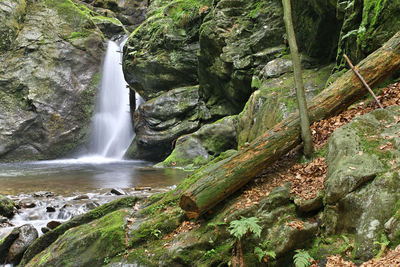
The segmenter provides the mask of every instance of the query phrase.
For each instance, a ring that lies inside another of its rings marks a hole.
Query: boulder
[[[14,209],[15,203],[10,199],[2,195],[0,195],[0,215],[3,216],[10,218],[14,215]]]
[[[95,99],[103,50],[103,35],[93,22],[89,13],[82,11],[80,6],[68,0],[28,1],[25,9],[25,1],[0,1],[0,14],[9,14],[0,18],[6,18],[7,22],[1,25],[15,25],[0,29],[2,35],[7,30],[7,38],[0,37],[8,44],[1,45],[7,49],[0,54],[0,120],[0,160],[23,160],[58,157],[71,151],[87,140],[89,122],[91,118]]]
[[[107,39],[115,39],[128,33],[128,32],[124,26],[118,19],[101,16],[95,16],[91,18],[96,25],[102,32]]]
[[[138,158],[155,161],[164,160],[172,151],[175,140],[182,135],[196,131],[200,126],[201,121],[209,118],[209,113],[203,102],[199,100],[198,87],[186,87],[174,89],[140,105],[138,109],[135,113],[134,124],[136,135],[126,154],[127,158]]]
[[[376,110],[368,114],[356,118],[350,123],[335,131],[330,138],[327,159],[328,169],[327,178],[325,182],[324,197],[326,205],[323,217],[323,223],[327,234],[336,234],[345,233],[354,234],[355,241],[358,245],[355,252],[356,258],[363,260],[370,259],[374,254],[374,249],[378,246],[373,242],[380,238],[380,234],[385,231],[385,223],[387,230],[391,228],[388,223],[397,211],[397,204],[400,199],[400,178],[398,170],[400,151],[400,138],[398,134],[400,127],[398,122],[399,106],[393,106],[388,108]]]
[[[125,251],[126,247],[125,242],[125,219],[131,212],[126,209],[122,209],[108,214],[101,218],[93,221],[89,224],[85,224],[72,228],[67,231],[48,247],[28,262],[25,266],[63,266],[70,262],[75,266],[100,266],[104,264],[106,259],[114,256],[121,252]]]
[[[29,224],[24,225],[14,229],[11,233],[1,241],[0,248],[0,260],[10,262],[14,264],[18,264],[27,248],[37,239],[38,233],[34,226]]]
[[[203,165],[213,158],[218,156],[223,152],[230,149],[235,149],[237,146],[237,135],[236,131],[237,125],[237,121],[235,116],[228,116],[213,123],[205,125],[195,132],[178,138],[174,149],[171,154],[159,165],[166,167],[183,167],[187,169],[197,168]]]
[[[8,252],[10,248],[13,243],[19,236],[19,230],[18,228],[14,228],[10,234],[9,234],[4,238],[0,240],[0,260],[2,263],[6,262],[8,256]]]

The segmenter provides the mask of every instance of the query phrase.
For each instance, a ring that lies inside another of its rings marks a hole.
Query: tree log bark
[[[182,194],[179,205],[185,211],[188,218],[197,218],[228,197],[247,183],[282,156],[301,143],[300,135],[299,114],[294,112],[286,119],[256,139],[248,146],[239,151],[231,157],[221,161],[212,166],[193,174],[192,178],[196,177],[196,181]],[[328,87],[310,101],[308,109],[311,123],[337,114],[344,110],[368,92],[356,76],[349,70]],[[380,48],[358,64],[357,68],[367,83],[373,87],[400,69],[400,31]]]

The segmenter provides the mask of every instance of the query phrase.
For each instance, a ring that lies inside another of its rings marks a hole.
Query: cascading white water
[[[92,143],[89,149],[89,155],[94,156],[108,158],[121,159],[129,146],[134,136],[130,118],[129,95],[129,90],[124,78],[121,64],[122,60],[122,56],[121,52],[126,41],[125,39],[120,45],[115,42],[109,40],[104,62],[98,106],[96,113],[93,120],[93,126]]]

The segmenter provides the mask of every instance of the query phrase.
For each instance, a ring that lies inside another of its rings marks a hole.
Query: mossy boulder
[[[28,249],[25,253],[21,261],[21,266],[25,265],[32,260],[33,257],[39,254],[48,247],[56,241],[59,237],[63,236],[66,232],[72,228],[76,228],[85,224],[90,225],[90,223],[116,211],[129,207],[131,207],[135,205],[139,199],[138,197],[126,197],[119,199],[103,205],[85,214],[79,215],[66,222],[46,233],[37,239]],[[110,216],[109,219],[116,217]],[[112,235],[112,231],[108,234]],[[77,238],[77,242],[79,242],[79,238]]]
[[[130,211],[126,209],[122,209],[108,214],[101,218],[84,225],[73,228],[67,231],[46,249],[36,256],[24,266],[67,266],[71,265],[76,266],[100,266],[107,262],[107,259],[114,256],[119,253],[124,252],[126,248],[125,237],[126,218],[130,215]]]
[[[230,149],[235,149],[237,146],[237,121],[235,116],[229,116],[210,124],[206,124],[194,133],[183,136],[177,139],[174,150],[172,152],[160,165],[166,167],[182,167],[188,169],[197,168],[208,162],[213,158],[218,156],[223,152]]]
[[[122,22],[126,26],[132,29],[142,22],[145,18],[146,9],[147,7],[148,1],[138,0],[127,0],[123,1],[117,0],[84,0],[83,2],[87,3],[87,6],[98,13],[101,13],[101,15],[106,17],[115,18]]]
[[[23,160],[59,157],[69,152],[87,140],[89,122],[91,118],[99,79],[99,74],[104,41],[103,35],[94,23],[90,15],[84,7],[75,4],[69,0],[48,0],[44,1],[27,1],[26,13],[21,27],[7,51],[0,53],[0,59],[2,63],[0,67],[0,117],[0,158],[4,160]],[[12,6],[17,11],[21,6]],[[1,1],[0,8],[7,2]]]
[[[11,217],[14,215],[14,206],[15,206],[14,202],[10,199],[2,195],[0,195],[0,216]]]
[[[209,0],[178,0],[174,1],[155,1],[150,3],[147,19],[132,33],[128,40],[124,50],[123,61],[123,66],[126,82],[146,100],[153,98],[174,88],[198,84],[197,71],[197,53],[199,49],[199,31],[202,20],[208,10]]]
[[[279,72],[280,76],[275,78],[264,78],[262,73],[258,76],[253,76],[253,85],[258,88],[250,97],[243,110],[238,116],[238,146],[240,147],[252,141],[285,118],[291,113],[296,111],[297,107],[294,80],[294,76],[290,69],[286,69],[285,73]],[[306,92],[306,96],[308,100],[319,93],[324,87],[330,75],[333,65],[329,65],[319,68],[303,69],[303,79]],[[307,61],[303,61],[305,65]]]
[[[124,26],[118,19],[101,16],[93,16],[92,19],[96,26],[101,30],[105,37],[109,39],[113,39],[117,37],[122,36],[128,33],[128,32]]]
[[[350,123],[335,131],[330,139],[327,158],[328,168],[327,179],[325,183],[325,203],[324,220],[326,234],[335,234],[346,233],[353,234],[357,245],[354,257],[364,260],[371,258],[374,254],[377,247],[374,243],[385,230],[384,226],[396,212],[396,204],[400,198],[400,182],[399,173],[397,169],[399,164],[400,146],[398,115],[400,111],[400,107],[394,106],[388,108],[376,110],[368,114],[356,118]]]
[[[140,105],[134,116],[134,125],[136,136],[126,154],[127,158],[138,158],[156,161],[164,160],[171,152],[175,141],[180,136],[196,131],[200,126],[200,121],[209,119],[209,112],[199,97],[198,86],[173,89]]]

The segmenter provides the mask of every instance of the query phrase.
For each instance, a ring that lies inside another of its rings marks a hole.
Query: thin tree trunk
[[[196,218],[203,214],[228,197],[242,187],[285,154],[301,143],[298,113],[293,113],[286,119],[256,139],[247,147],[232,156],[213,165],[205,167],[188,178],[196,181],[182,194],[179,204],[189,218]],[[311,100],[308,110],[311,122],[317,121],[335,115],[344,110],[368,92],[356,76],[349,70],[327,88]],[[383,46],[358,64],[357,68],[371,87],[375,86],[400,69],[400,32],[399,32]]]
[[[301,135],[304,145],[303,152],[304,150],[304,155],[308,158],[312,157],[313,151],[313,145],[309,118],[307,110],[307,104],[305,95],[305,91],[302,76],[302,72],[299,53],[294,30],[291,12],[291,0],[282,0],[283,5],[284,9],[284,18],[289,45],[293,64],[295,85],[296,87],[296,95],[297,101],[300,117]]]

